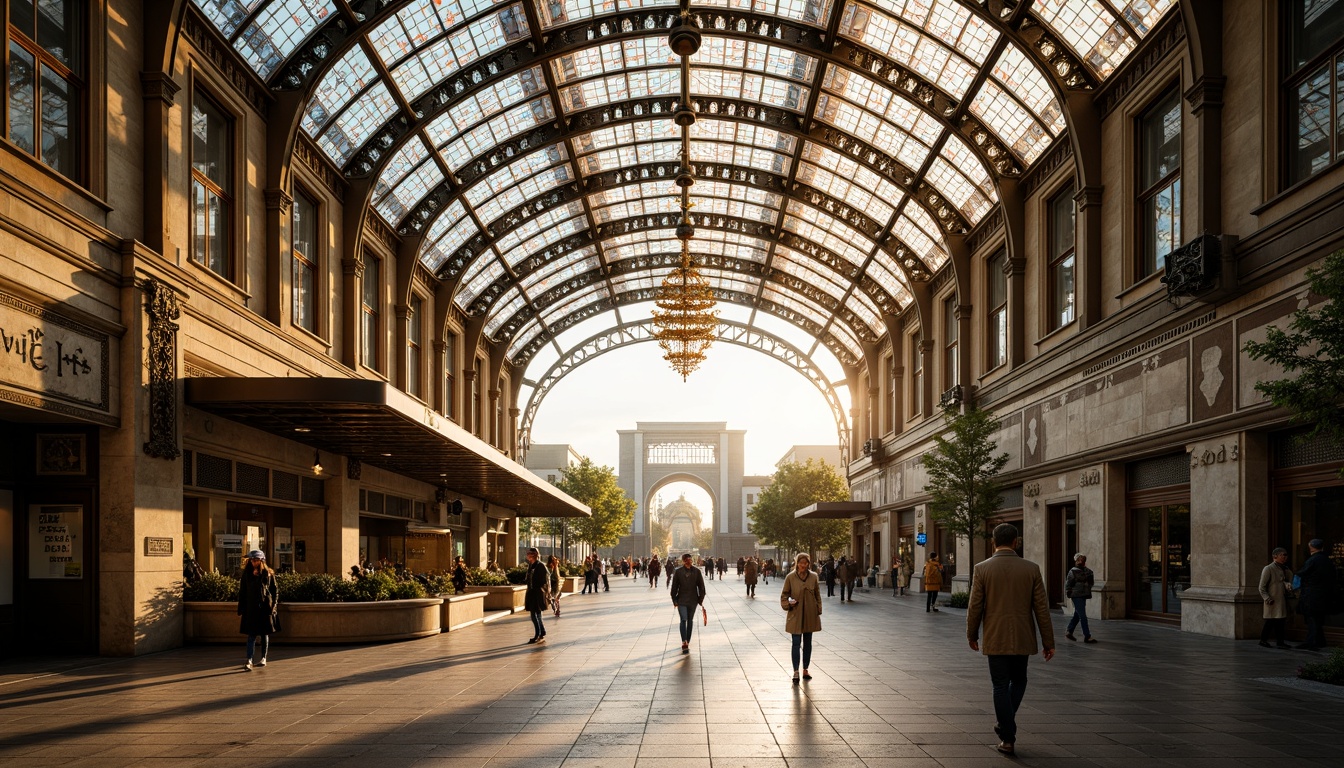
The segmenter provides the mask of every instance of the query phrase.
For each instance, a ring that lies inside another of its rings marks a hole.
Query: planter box
[[[468,594],[444,596],[441,612],[441,625],[443,633],[458,629],[483,621],[484,616],[485,592]]]
[[[561,594],[571,594],[580,592],[582,590],[584,579],[582,576],[569,576],[565,577],[561,577]]]
[[[418,638],[439,634],[442,630],[442,597],[420,599],[338,603],[282,603],[279,608],[281,631],[272,637],[273,642],[285,644],[347,644],[381,642]],[[184,637],[188,643],[235,643],[245,638],[239,633],[239,618],[236,614],[236,603],[211,603],[185,602]]]
[[[469,586],[465,589],[467,594],[484,593],[485,597],[484,611],[508,611],[516,613],[524,610],[526,587],[510,585],[500,586]]]

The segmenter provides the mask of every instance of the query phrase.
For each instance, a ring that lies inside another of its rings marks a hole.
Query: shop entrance
[[[1188,502],[1169,504],[1155,504],[1130,510],[1131,593],[1130,608],[1133,614],[1178,621],[1181,613],[1181,595],[1190,585],[1190,511]]]
[[[1077,526],[1077,504],[1073,501],[1049,505],[1047,509],[1048,531],[1046,571],[1044,575],[1048,597],[1052,607],[1062,605],[1064,601],[1063,586],[1068,571],[1072,564],[1072,556],[1078,551]]]
[[[1309,555],[1308,542],[1314,538],[1323,539],[1326,554],[1335,565],[1337,591],[1344,595],[1344,484],[1338,471],[1344,464],[1344,451],[1321,438],[1304,440],[1297,431],[1272,437],[1274,468],[1271,476],[1272,504],[1269,535],[1262,555],[1266,564],[1274,547],[1283,547],[1289,551],[1289,567],[1300,568]],[[1326,639],[1333,644],[1344,641],[1344,612],[1326,617]],[[1305,636],[1305,624],[1302,616],[1294,614],[1289,619],[1289,627],[1298,639]]]

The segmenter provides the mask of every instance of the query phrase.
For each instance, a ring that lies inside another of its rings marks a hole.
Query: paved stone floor
[[[924,613],[920,597],[894,599],[885,592],[859,593],[852,605],[826,600],[809,683],[793,687],[776,580],[754,601],[744,600],[739,580],[709,581],[709,625],[697,627],[692,654],[680,655],[675,612],[662,589],[654,592],[641,582],[613,578],[611,593],[565,597],[562,618],[548,617],[548,644],[526,646],[531,629],[525,614],[420,641],[345,648],[274,647],[267,669],[241,671],[242,646],[188,648],[139,658],[15,662],[0,667],[0,765],[9,766],[385,766],[649,768],[700,766],[887,768],[1001,766],[1014,762],[995,753],[986,662],[965,646],[963,612]],[[1048,665],[1033,657],[1015,763],[1032,766],[1344,766],[1344,698],[1260,682],[1258,678],[1287,677],[1312,653],[1262,650],[1252,641],[1226,641],[1133,622],[1098,622],[1093,628],[1101,643],[1087,647],[1062,640],[1063,616],[1056,614],[1061,651]]]

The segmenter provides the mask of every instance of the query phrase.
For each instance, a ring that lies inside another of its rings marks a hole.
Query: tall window
[[[379,341],[380,275],[380,264],[379,260],[365,253],[363,260],[361,332],[361,360],[364,366],[379,371],[380,349]]]
[[[888,355],[884,357],[885,399],[884,432],[894,432],[897,424],[896,406],[897,402],[897,379],[895,370],[896,362],[893,355]]]
[[[193,95],[191,129],[192,137],[192,259],[224,278],[230,278],[229,260],[232,211],[232,121],[225,111],[204,93],[198,91]]]
[[[13,143],[62,175],[78,182],[80,173],[81,106],[86,85],[82,77],[85,42],[82,13],[85,3],[68,0],[14,0],[9,3],[7,45],[8,51],[6,115],[6,134]]]
[[[1075,229],[1076,211],[1073,186],[1070,185],[1050,200],[1048,205],[1050,254],[1049,267],[1049,315],[1048,330],[1052,331],[1071,323],[1076,317],[1075,268]]]
[[[944,390],[950,389],[958,383],[959,330],[956,315],[956,301],[954,296],[945,301],[943,305],[944,309],[943,326],[945,340],[944,353]]]
[[[1287,33],[1284,87],[1287,99],[1288,143],[1287,182],[1291,184],[1309,177],[1344,156],[1344,3],[1306,0],[1285,2],[1287,17],[1285,24]]]
[[[923,373],[924,375],[922,344],[922,330],[910,336],[910,346],[911,394],[910,399],[912,417],[921,414],[923,398]]]
[[[317,280],[318,204],[303,192],[296,190],[293,203],[292,292],[291,316],[294,324],[313,333],[317,332]]]
[[[987,304],[989,308],[988,319],[988,369],[994,369],[1007,363],[1007,278],[1004,272],[1006,261],[1006,250],[1001,250],[986,261]]]
[[[407,324],[407,392],[416,397],[422,397],[422,360],[423,338],[423,300],[418,296],[412,295],[408,309]]]
[[[479,358],[475,358],[474,363],[473,375],[471,381],[471,423],[473,433],[478,437],[483,437],[482,408],[481,374],[482,362]]]
[[[451,419],[456,420],[457,416],[455,405],[456,392],[455,388],[456,344],[456,335],[448,330],[445,334],[444,357],[445,385],[444,402],[444,415]]]
[[[1147,277],[1163,267],[1165,256],[1180,244],[1181,232],[1181,124],[1182,112],[1178,91],[1173,89],[1161,97],[1139,119],[1139,195],[1137,208],[1141,211],[1142,249],[1138,265],[1138,278]]]

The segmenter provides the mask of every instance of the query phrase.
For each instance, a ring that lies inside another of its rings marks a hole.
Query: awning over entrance
[[[867,515],[871,510],[871,501],[845,501],[843,502],[819,502],[795,511],[795,519],[849,519],[853,517]]]
[[[590,509],[500,453],[490,445],[383,381],[331,378],[271,378],[211,377],[186,380],[186,404],[261,430],[457,492],[486,500],[497,516],[544,517],[577,517],[590,515]]]

